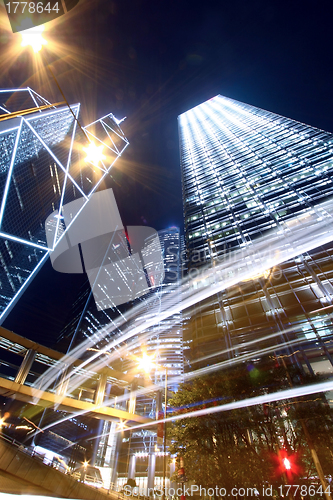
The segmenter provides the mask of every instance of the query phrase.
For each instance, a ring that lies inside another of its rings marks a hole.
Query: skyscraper
[[[141,395],[134,398],[129,398],[127,406],[128,411],[134,411],[154,419],[157,412],[162,410],[165,393],[165,382],[166,372],[169,381],[168,386],[169,391],[175,390],[184,372],[182,324],[182,313],[177,313],[167,319],[163,319],[147,330],[129,340],[120,368],[125,373],[130,373],[133,377],[133,389],[141,386],[144,378],[150,378],[152,383],[160,386],[161,390],[155,394]],[[157,450],[158,441],[155,430],[145,429],[133,431],[129,440],[124,440],[125,445],[121,448],[117,443],[116,424],[105,421],[101,430],[102,437],[99,441],[96,456],[96,464],[113,467],[112,482],[116,482],[116,475],[118,471],[118,487],[123,486],[129,478],[135,479],[142,490],[146,488],[148,484],[153,487],[154,477],[161,487],[163,472],[163,453],[161,449]],[[158,232],[159,239],[163,257],[165,276],[162,284],[145,296],[136,299],[135,303],[141,302],[143,315],[148,317],[158,311],[160,305],[169,293],[179,294],[179,301],[181,300],[177,285],[181,277],[182,270],[180,254],[182,241],[179,228],[172,227]],[[116,310],[95,311],[91,303],[83,310],[81,323],[78,329],[78,338],[85,336],[91,336],[96,333],[98,324],[100,329],[110,322],[110,317],[115,317]],[[139,363],[145,354],[153,361],[151,372],[145,374],[142,366],[140,371]],[[64,329],[62,335],[73,333],[73,323]],[[82,292],[75,308],[87,298],[87,293]],[[172,381],[172,377],[177,378],[177,384]],[[119,454],[119,465],[115,458]],[[106,336],[105,341],[111,341]]]
[[[79,104],[72,105],[71,110],[66,106],[54,106],[31,89],[0,90],[0,194],[1,198],[0,219],[0,322],[3,320],[31,279],[36,273],[62,234],[60,220],[63,205],[81,197],[86,204],[113,164],[127,146],[128,142],[120,128],[118,120],[110,114],[85,127],[84,131],[77,126],[80,108]],[[85,160],[84,146],[88,145],[88,138],[105,147],[105,161],[101,169]],[[56,228],[53,245],[48,245],[45,227],[45,221],[52,213],[57,214],[52,222]]]
[[[261,109],[221,96],[217,96],[179,116],[179,126],[186,244],[189,270],[205,265],[214,266],[240,248],[254,243],[256,239],[278,230],[285,222],[314,213],[320,218],[320,203],[332,197],[333,149],[333,135],[329,133]],[[325,245],[285,263],[265,275],[243,282],[199,304],[191,311],[189,323],[184,333],[185,338],[191,342],[190,361],[194,363],[207,356],[224,358],[245,355],[267,346],[292,339],[299,340],[296,359],[308,371],[322,371],[332,366],[332,359],[330,354],[332,326],[327,310],[332,305],[333,289],[333,246]]]

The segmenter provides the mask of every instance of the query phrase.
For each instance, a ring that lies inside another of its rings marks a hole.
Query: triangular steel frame
[[[116,156],[111,165],[107,167],[103,164],[103,175],[86,195],[70,174],[71,159],[77,131],[77,126],[80,109],[80,104],[76,104],[71,106],[76,118],[72,129],[69,150],[66,165],[61,162],[35,129],[33,124],[34,120],[47,117],[59,112],[63,112],[66,107],[64,106],[50,110],[37,112],[30,117],[24,116],[17,118],[20,122],[13,127],[0,132],[1,134],[17,130],[16,135],[0,207],[0,238],[13,241],[20,244],[32,247],[39,251],[44,251],[45,255],[41,259],[21,286],[0,315],[0,324],[5,318],[29,283],[41,267],[50,253],[64,236],[69,228],[81,211],[86,205],[114,164],[129,144],[129,143],[118,124],[117,127],[122,134],[120,137],[119,132],[112,129],[106,124],[102,122],[103,118],[109,117],[117,123],[113,114],[109,114],[84,127],[84,131],[113,152]],[[85,198],[85,202],[68,227],[57,236],[59,232],[60,216],[57,220],[57,225],[52,247],[44,246],[8,233],[1,230],[1,227],[5,213],[7,199],[12,179],[15,163],[16,155],[20,141],[23,125],[28,126],[31,131],[41,144],[42,148],[48,152],[58,166],[62,169],[65,174],[61,191],[58,214],[61,214],[67,185],[73,184],[80,194]],[[124,147],[119,151],[115,145],[115,150],[106,145],[99,138],[94,136],[88,129],[97,122],[100,122],[103,128],[114,145],[114,143],[106,129],[106,127],[110,128],[124,143]],[[45,104],[50,104],[49,102],[29,87],[22,89],[0,90],[0,95],[5,92],[8,93],[27,91],[36,107],[40,107],[43,104],[38,104],[38,100]],[[2,111],[8,113],[7,109],[0,107]]]

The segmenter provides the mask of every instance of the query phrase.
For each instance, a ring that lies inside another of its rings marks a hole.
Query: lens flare
[[[285,457],[283,460],[283,464],[285,469],[287,470],[291,470],[291,464],[289,460],[287,460],[289,459]]]
[[[149,356],[145,353],[143,353],[142,359],[140,359],[138,367],[140,368],[138,369],[145,371],[146,373],[150,373],[151,370],[156,366],[154,362],[152,361],[153,357],[154,356]]]
[[[90,163],[97,167],[98,167],[99,162],[100,162],[106,159],[106,157],[103,153],[103,145],[97,146],[96,146],[92,141],[87,148],[83,148],[83,150],[87,155],[85,159],[85,161],[86,161]]]
[[[42,33],[45,28],[42,24],[42,26],[34,27],[21,32],[22,40],[21,45],[22,47],[31,46],[31,47],[35,53],[37,53],[42,49],[43,45],[47,45],[47,41],[43,38]]]

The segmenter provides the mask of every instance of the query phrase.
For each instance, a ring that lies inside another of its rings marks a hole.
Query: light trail
[[[112,336],[116,330],[122,331],[122,335],[113,339],[98,353],[94,353],[72,372],[71,377],[90,364],[89,370],[101,368],[119,356],[119,346],[155,325],[155,333],[165,330],[165,326],[157,327],[158,323],[236,284],[262,274],[271,268],[329,242],[333,239],[333,227],[332,220],[333,210],[331,201],[327,201],[282,224],[263,237],[239,249],[229,253],[224,260],[213,267],[205,268],[198,270],[199,276],[185,278],[180,285],[173,289],[178,292],[173,294],[171,289],[168,295],[163,297],[162,304],[156,308],[152,308],[150,317],[146,319],[147,307],[154,299],[154,295],[143,304],[139,304],[121,318],[117,318],[112,325],[102,328],[98,333],[100,342],[102,337]],[[55,381],[59,374],[59,370],[63,370],[72,364],[73,360],[79,359],[93,343],[98,338],[93,336],[78,346],[61,360],[57,366],[51,368],[37,380],[34,386],[41,390],[45,390]],[[115,351],[108,355],[107,361],[100,358],[102,354],[111,350]]]
[[[330,381],[287,389],[284,390],[253,397],[221,405],[189,412],[159,420],[155,422],[151,422],[134,426],[130,428],[131,431],[144,428],[149,427],[158,423],[172,422],[186,418],[191,418],[203,416],[221,412],[250,407],[263,404],[285,400],[293,399],[314,394],[327,392],[333,390],[333,380]]]
[[[174,377],[169,377],[169,383],[171,384],[185,382],[189,381],[198,377],[201,377],[222,369],[237,365],[253,359],[256,356],[284,350],[285,347],[293,345],[299,346],[303,343],[307,343],[308,339],[295,339],[295,340],[273,345],[263,349],[241,355],[231,360],[225,360],[206,367],[202,368]],[[144,396],[150,393],[164,389],[164,385],[152,384],[149,387],[138,389],[129,394],[121,396],[117,396],[117,404],[126,402],[131,396],[136,397]],[[293,326],[289,328],[278,332],[257,340],[254,340],[248,343],[249,345],[275,337],[293,330]],[[51,428],[72,418],[73,418],[74,414],[71,414],[47,425],[43,430]],[[112,399],[103,403],[105,407],[114,405],[116,399]],[[74,416],[81,416],[87,413],[86,409],[78,412],[76,412]],[[226,349],[220,353],[227,353]],[[157,422],[150,424],[153,425],[157,425]],[[329,317],[333,317],[332,313]]]

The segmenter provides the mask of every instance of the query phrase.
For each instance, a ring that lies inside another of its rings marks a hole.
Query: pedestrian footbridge
[[[104,366],[97,372],[86,369],[90,376],[82,377],[84,382],[69,394],[63,386],[59,389],[38,390],[34,387],[34,383],[42,373],[55,364],[63,357],[62,353],[41,345],[0,327],[0,395],[47,408],[54,408],[71,413],[88,413],[92,416],[105,420],[118,420],[141,424],[153,421],[136,405],[136,400],[133,390],[134,380],[132,376]],[[118,393],[128,394],[127,400],[117,405],[117,397],[112,396],[112,387],[116,387]],[[73,368],[80,367],[82,360],[73,360]],[[135,379],[135,389],[141,388],[137,379]]]

